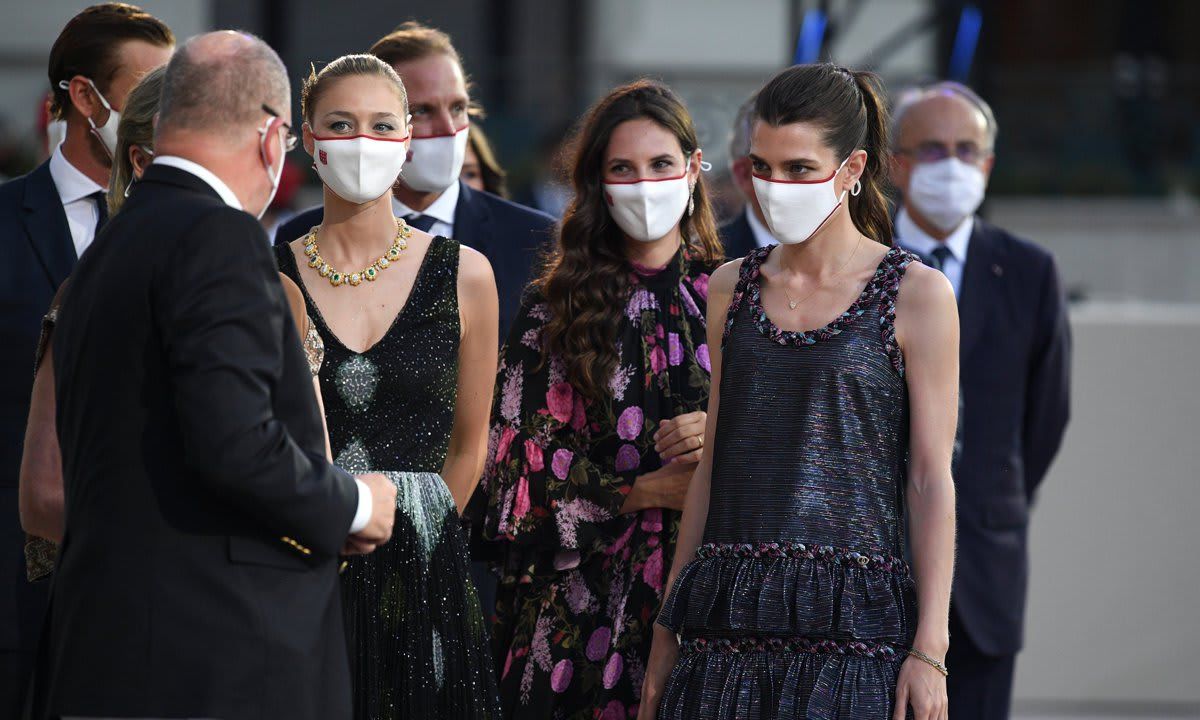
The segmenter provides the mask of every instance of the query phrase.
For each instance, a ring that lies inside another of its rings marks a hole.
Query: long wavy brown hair
[[[562,221],[557,245],[536,285],[548,303],[552,315],[543,333],[543,363],[552,354],[562,356],[567,379],[578,393],[595,400],[606,397],[608,380],[619,361],[615,337],[630,290],[631,265],[625,254],[625,236],[610,216],[603,194],[604,158],[613,130],[624,122],[644,118],[655,122],[675,135],[686,158],[699,148],[695,127],[685,105],[664,83],[641,79],[613,90],[587,112],[572,143],[570,171],[574,194]],[[702,172],[693,191],[694,210],[681,219],[680,232],[691,260],[715,267],[724,257]]]

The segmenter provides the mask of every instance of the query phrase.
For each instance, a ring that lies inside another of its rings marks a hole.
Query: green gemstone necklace
[[[336,270],[320,256],[318,241],[318,227],[313,227],[304,242],[304,251],[308,259],[308,266],[316,270],[319,275],[327,279],[333,287],[337,287],[346,284],[357,287],[364,281],[372,282],[377,279],[379,272],[387,268],[400,257],[401,252],[406,249],[408,239],[411,235],[411,229],[402,218],[396,218],[396,234],[392,244],[383,256],[360,271],[351,273],[344,273]]]

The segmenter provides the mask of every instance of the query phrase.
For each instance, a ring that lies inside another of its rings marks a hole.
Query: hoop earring
[[[857,197],[861,193],[862,189],[862,185],[860,180],[856,180],[850,191],[851,196]]]

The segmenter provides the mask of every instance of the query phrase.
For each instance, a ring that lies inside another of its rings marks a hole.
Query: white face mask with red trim
[[[441,192],[457,181],[461,173],[468,142],[469,124],[451,134],[424,136],[413,135],[407,163],[402,179],[407,186],[419,192]]]
[[[815,181],[793,181],[765,178],[756,174],[753,178],[755,192],[772,235],[782,244],[800,244],[811,238],[837,210],[845,199],[845,191],[840,196],[835,192],[836,177],[849,160],[849,156],[827,179]]]
[[[321,179],[333,192],[346,201],[357,204],[371,202],[390,192],[406,160],[408,149],[406,142],[410,136],[399,138],[382,138],[363,135],[319,137],[313,134],[315,167]]]
[[[626,235],[635,240],[643,242],[653,242],[666,236],[680,221],[688,205],[692,191],[688,176],[691,161],[689,157],[684,173],[676,177],[657,179],[643,179],[627,182],[603,182],[606,203],[611,217]]]

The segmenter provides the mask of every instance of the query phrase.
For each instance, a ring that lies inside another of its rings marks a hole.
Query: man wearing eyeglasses
[[[947,275],[958,298],[961,329],[961,452],[956,463],[958,563],[951,597],[949,683],[950,716],[986,720],[1008,718],[1015,657],[1021,647],[1027,578],[1027,526],[1034,495],[1060,446],[1069,415],[1070,337],[1066,307],[1054,259],[1044,249],[985,222],[975,214],[982,202],[993,163],[997,124],[989,105],[970,89],[958,83],[944,82],[902,95],[894,110],[892,178],[904,197],[895,222],[898,242]]]

